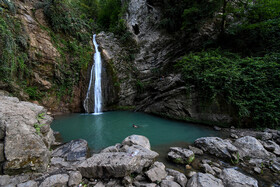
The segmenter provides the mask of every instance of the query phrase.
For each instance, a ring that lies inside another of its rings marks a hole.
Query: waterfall
[[[90,113],[90,112],[94,111],[94,114],[100,114],[102,111],[102,98],[101,79],[102,63],[101,59],[101,55],[99,51],[98,50],[98,45],[95,38],[96,38],[96,35],[93,35],[93,41],[95,48],[96,53],[94,55],[94,64],[93,64],[91,69],[90,80],[86,96],[86,98],[84,101],[84,107],[86,111],[86,112]],[[92,110],[93,108],[91,108],[93,103],[91,96],[92,90],[92,80],[94,79],[94,110]],[[94,76],[93,74],[94,72]]]

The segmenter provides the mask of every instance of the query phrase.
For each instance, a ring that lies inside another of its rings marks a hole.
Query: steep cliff
[[[59,30],[55,30],[46,16],[46,10],[54,10],[54,5],[47,1],[43,2],[39,1],[17,1],[0,1],[1,9],[0,13],[1,25],[1,31],[0,35],[1,41],[1,62],[1,73],[0,88],[10,92],[24,100],[30,100],[40,103],[54,112],[78,112],[82,111],[82,102],[86,89],[87,65],[92,63],[92,52],[91,37],[85,39],[89,42],[84,43],[66,33]],[[88,31],[79,31],[82,33]],[[54,15],[48,15],[49,17]]]
[[[174,67],[175,62],[186,53],[187,49],[197,46],[206,37],[215,37],[215,29],[213,28],[196,33],[193,37],[197,39],[190,40],[179,31],[175,33],[170,34],[158,26],[162,20],[162,1],[151,2],[144,0],[139,1],[133,0],[128,2],[128,9],[125,18],[127,27],[132,34],[132,37],[136,43],[129,46],[139,49],[133,54],[134,58],[129,61],[125,57],[129,54],[123,44],[119,41],[111,34],[102,33],[98,35],[98,41],[102,50],[106,62],[111,64],[114,74],[117,86],[118,97],[115,97],[115,103],[121,108],[127,109],[132,108],[137,110],[173,118],[211,123],[230,123],[233,119],[232,115],[233,109],[221,98],[217,98],[211,101],[207,101],[199,95],[196,89],[192,88],[186,87],[181,75]],[[112,107],[106,105],[110,109]]]

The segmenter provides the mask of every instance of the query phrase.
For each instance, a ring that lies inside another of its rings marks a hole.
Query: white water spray
[[[86,95],[86,99],[84,101],[84,107],[87,112],[91,112],[92,111],[90,107],[89,109],[90,105],[91,107],[90,103],[91,97],[90,99],[90,94],[92,86],[92,79],[94,78],[95,81],[94,86],[94,114],[100,114],[102,111],[102,98],[101,79],[102,63],[101,59],[101,55],[99,51],[98,50],[98,45],[95,38],[96,38],[96,35],[93,35],[93,41],[95,48],[96,53],[94,55],[94,63],[91,70],[90,80],[88,90]],[[94,70],[94,74],[93,76],[93,72]]]

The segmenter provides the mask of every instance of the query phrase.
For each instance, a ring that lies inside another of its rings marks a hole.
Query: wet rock
[[[165,170],[165,165],[163,163],[159,162],[155,162],[148,171],[145,172],[146,176],[151,180],[149,181],[155,182],[159,182],[167,176],[167,174]]]
[[[17,187],[37,187],[38,186],[37,182],[36,182],[32,180],[28,181],[24,183],[18,184]]]
[[[217,126],[214,126],[214,130],[219,131],[221,131],[221,128]]]
[[[218,176],[222,171],[220,168],[216,167],[212,167],[212,168],[215,172]]]
[[[214,171],[209,164],[201,164],[201,167],[205,173],[209,173],[210,174],[215,175],[215,172]]]
[[[166,170],[169,176],[170,175],[174,177],[174,181],[181,185],[183,187],[185,187],[187,183],[187,179],[185,175],[184,174],[179,172],[175,170],[169,169],[167,168]]]
[[[262,172],[262,171],[259,167],[255,167],[253,168],[254,172],[255,172],[259,174],[263,173]]]
[[[222,180],[219,179],[210,174],[196,173],[198,174],[193,175],[189,181],[188,180],[187,187],[224,187]]]
[[[181,187],[179,184],[173,181],[168,180],[164,180],[160,183],[160,187]]]
[[[132,173],[143,169],[143,165],[139,164],[141,163],[141,157],[137,156],[130,155],[126,153],[121,152],[117,152],[115,153],[102,153],[96,154],[82,162],[82,163],[78,165],[78,168],[81,173],[83,177],[90,178],[97,178],[124,177],[131,174]]]
[[[172,147],[171,146],[170,151],[168,154],[168,158],[172,161],[176,163],[183,164],[187,164],[191,163],[194,159],[195,157],[194,153],[190,150],[178,147]]]
[[[237,134],[231,133],[230,137],[234,139],[238,139],[238,136],[236,135]]]
[[[274,162],[270,165],[272,166],[272,170],[279,173],[280,171],[280,162]]]
[[[150,149],[151,148],[150,143],[148,139],[148,138],[145,137],[140,135],[133,135],[131,136],[130,136],[124,139],[122,143],[122,145],[126,145],[130,146],[135,145],[139,145],[147,149]]]
[[[249,164],[252,164],[250,165],[261,167],[261,165],[265,162],[261,159],[251,159],[249,160]]]
[[[82,176],[80,172],[78,171],[73,171],[69,173],[69,177],[68,186],[75,187],[73,186],[78,186],[82,181]]]
[[[193,171],[189,171],[191,172],[188,172],[186,176],[189,178],[193,177],[192,176],[197,174],[197,172]]]
[[[274,153],[275,155],[280,156],[280,146],[274,142],[270,140],[269,141],[263,142],[263,145],[265,149],[269,151]]]
[[[61,157],[65,159],[67,161],[79,161],[84,160],[86,159],[89,152],[88,144],[86,140],[78,139],[80,140],[72,140],[72,141],[61,146],[54,150],[52,154],[53,157]]]
[[[246,157],[253,158],[259,158],[266,159],[271,156],[270,155],[265,149],[261,143],[255,138],[250,136],[247,136],[240,138],[235,141],[234,144],[239,150],[240,157],[242,158]]]
[[[194,142],[196,146],[200,148],[204,151],[208,152],[211,154],[221,158],[227,158],[231,159],[237,152],[238,151],[236,147],[228,140],[224,140],[220,138],[216,137],[206,137],[204,138],[200,138],[196,140]]]
[[[249,177],[245,175],[240,172],[236,171],[235,169],[229,168],[228,169],[224,169],[222,172],[221,177],[223,180],[224,184],[228,187],[234,187],[238,186],[243,187],[258,187],[258,181],[253,178]]]
[[[56,174],[58,175],[53,175],[49,177],[46,178],[39,186],[39,187],[43,187],[58,186],[67,186],[67,183],[69,179],[69,176],[66,174]]]
[[[203,151],[200,149],[196,147],[190,146],[189,145],[189,149],[192,151],[194,151],[192,152],[196,155],[203,155]]]

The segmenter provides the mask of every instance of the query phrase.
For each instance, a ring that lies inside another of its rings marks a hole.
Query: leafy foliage
[[[75,4],[71,4],[67,2],[69,1],[63,0],[47,0],[44,5],[44,13],[46,16],[52,28],[55,32],[62,32],[69,35],[73,36],[80,41],[82,41],[87,42],[90,37],[89,33],[86,31],[90,28],[89,27],[88,23],[83,19],[78,16],[79,12],[80,11],[74,9]]]
[[[203,97],[209,99],[213,99],[217,97],[222,97],[237,109],[236,121],[245,126],[254,126],[252,125],[272,127],[275,128],[279,125],[280,107],[280,54],[278,53],[267,55],[265,57],[243,58],[235,54],[218,50],[213,50],[196,53],[191,53],[178,62],[177,67],[179,67],[183,73],[186,82],[188,86],[195,85],[196,88]]]
[[[11,82],[15,77],[23,78],[29,75],[29,71],[28,68],[29,64],[27,55],[26,50],[28,37],[24,35],[22,25],[18,19],[11,16],[14,10],[10,7],[14,7],[13,2],[3,1],[11,4],[7,7],[0,14],[0,70],[0,80],[4,82]]]

